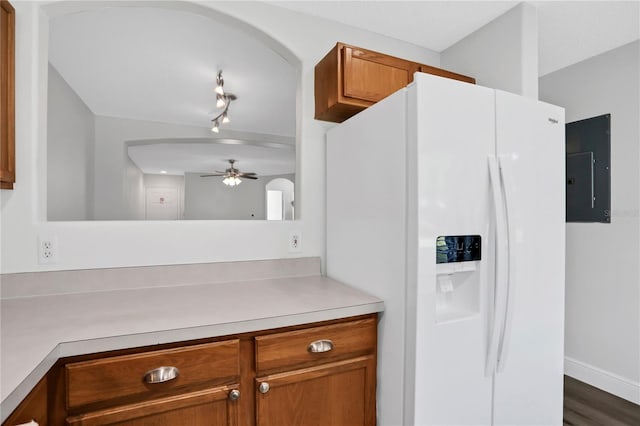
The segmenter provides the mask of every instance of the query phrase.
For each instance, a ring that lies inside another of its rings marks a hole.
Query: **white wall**
[[[92,112],[60,75],[50,64],[48,68],[49,78],[48,91],[49,115],[47,137],[52,148],[48,150],[47,189],[49,195],[47,209],[49,220],[80,220],[91,219],[93,212],[93,158],[94,136],[94,116]]]
[[[452,70],[476,78],[477,84],[502,90],[534,98],[538,98],[538,32],[537,9],[530,4],[521,3],[452,46],[441,53],[441,64],[443,68]]]
[[[567,223],[566,228],[566,372],[570,375],[640,404],[640,174],[638,165],[640,157],[640,130],[638,122],[640,115],[640,41],[632,43],[545,76],[540,79],[540,99],[565,107],[567,123],[611,112],[611,223]]]
[[[301,221],[177,221],[169,223],[151,221],[45,222],[46,190],[46,137],[47,17],[35,2],[13,2],[16,9],[16,94],[16,139],[17,183],[14,191],[2,191],[2,273],[44,270],[55,270],[276,258],[293,256],[288,250],[288,236],[293,230],[301,235],[302,251],[294,256],[320,256],[324,255],[325,158],[324,133],[332,124],[314,121],[314,65],[339,41],[360,46],[439,67],[439,54],[414,45],[328,21],[307,16],[259,2],[202,2],[202,6],[184,2],[180,7],[215,16],[224,13],[225,22],[240,26],[262,38],[281,54],[299,66],[300,80],[298,89],[297,148],[296,198]],[[37,239],[39,235],[58,237],[58,263],[54,265],[38,265],[37,260]],[[97,2],[78,2],[64,5],[68,11],[102,6]],[[52,14],[61,13],[62,4],[53,1],[46,13]],[[109,154],[109,161],[121,162],[123,157]],[[176,7],[170,2],[156,2],[161,7]],[[104,154],[96,151],[96,159]]]

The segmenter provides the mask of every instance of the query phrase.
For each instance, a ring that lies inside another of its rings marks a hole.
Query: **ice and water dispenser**
[[[466,318],[479,313],[480,305],[480,282],[479,265],[481,258],[481,235],[459,235],[457,236],[438,236],[436,242],[436,319],[438,323]]]

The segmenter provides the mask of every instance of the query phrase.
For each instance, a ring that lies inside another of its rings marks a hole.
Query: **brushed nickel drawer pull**
[[[315,353],[319,353],[328,352],[332,350],[335,344],[330,340],[324,339],[322,340],[318,340],[313,342],[308,345],[308,352]]]
[[[144,378],[144,382],[148,384],[152,384],[161,383],[173,380],[177,378],[179,374],[178,368],[171,366],[163,366],[149,371],[145,373]]]

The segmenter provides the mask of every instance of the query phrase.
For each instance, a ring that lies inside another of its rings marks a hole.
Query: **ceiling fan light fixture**
[[[221,108],[225,106],[226,104],[226,103],[224,95],[217,94],[216,97],[216,106],[217,108]]]
[[[232,187],[235,186],[239,185],[242,181],[241,179],[235,176],[226,176],[223,180],[223,182],[224,184]]]
[[[229,166],[224,172],[218,171],[214,174],[208,174],[200,175],[200,177],[223,177],[222,181],[225,185],[233,187],[239,185],[242,181],[241,177],[251,180],[257,180],[258,178],[255,172],[242,172],[233,166],[236,160],[232,159],[228,160]]]
[[[224,112],[222,116],[222,123],[224,123],[225,124],[230,122],[230,120],[228,116],[227,112]]]
[[[211,131],[215,133],[219,133],[219,123],[217,119],[216,119],[212,128]]]

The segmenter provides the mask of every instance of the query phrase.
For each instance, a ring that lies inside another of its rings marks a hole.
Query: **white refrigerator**
[[[564,110],[560,107],[489,88],[418,73],[413,83],[327,132],[327,275],[382,298],[386,306],[379,323],[377,408],[379,425],[562,425],[563,379],[565,217],[565,171]]]

